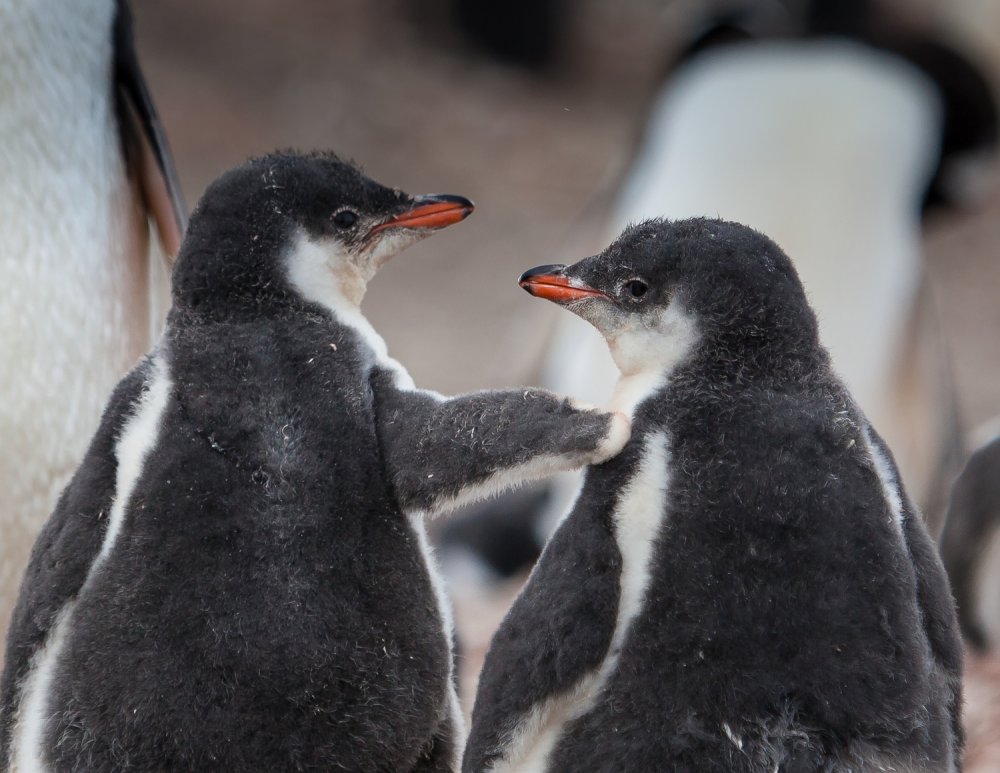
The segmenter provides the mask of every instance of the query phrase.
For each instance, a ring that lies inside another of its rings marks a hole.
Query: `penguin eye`
[[[633,299],[640,299],[645,295],[648,289],[648,285],[640,280],[632,280],[625,283],[623,287],[624,294]]]
[[[339,228],[350,228],[357,222],[358,218],[357,214],[350,210],[346,209],[342,209],[333,216],[333,223]]]

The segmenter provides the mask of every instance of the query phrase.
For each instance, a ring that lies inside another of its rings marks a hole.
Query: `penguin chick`
[[[473,203],[455,195],[414,197],[383,187],[333,156],[282,153],[254,160],[213,182],[193,215],[173,276],[173,305],[161,342],[114,390],[91,446],[36,544],[13,617],[0,691],[0,770],[174,771],[348,770],[445,771],[456,769],[463,739],[453,680],[450,614],[427,545],[422,516],[530,477],[603,459],[623,447],[628,422],[542,392],[523,389],[446,398],[417,390],[358,309],[368,281],[382,263],[412,241],[469,215]]]
[[[818,339],[816,322],[790,260],[767,237],[734,222],[694,219],[674,222],[655,219],[630,228],[604,252],[571,266],[541,266],[522,275],[521,286],[578,314],[601,331],[622,374],[613,400],[632,415],[632,438],[619,456],[587,470],[578,500],[547,545],[530,579],[493,639],[480,679],[463,771],[714,771],[732,773],[887,771],[928,773],[959,770],[961,649],[947,581],[925,528],[902,488],[890,453],[832,370]]]

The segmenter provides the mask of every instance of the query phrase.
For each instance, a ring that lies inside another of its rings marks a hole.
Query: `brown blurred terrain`
[[[420,386],[450,392],[538,381],[540,358],[556,308],[532,302],[513,281],[522,269],[541,263],[569,261],[598,250],[609,202],[640,135],[645,109],[693,3],[579,1],[559,62],[543,78],[496,63],[471,50],[448,28],[444,3],[397,0],[297,0],[283,3],[255,0],[158,1],[134,4],[140,56],[172,145],[190,207],[213,177],[246,158],[279,147],[330,148],[359,162],[376,179],[412,192],[451,192],[473,197],[479,209],[470,220],[405,252],[372,283],[365,312]],[[934,221],[928,228],[927,251],[930,279],[951,348],[964,426],[968,429],[1000,411],[1000,192],[997,188],[977,211]],[[920,2],[1000,82],[1000,1]],[[477,658],[517,586],[510,586],[482,608],[461,603],[457,614],[467,642],[467,678],[475,677]]]

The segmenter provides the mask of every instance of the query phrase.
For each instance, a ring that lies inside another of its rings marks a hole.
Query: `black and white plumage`
[[[981,443],[971,455],[952,489],[944,529],[940,538],[940,548],[943,561],[954,590],[959,612],[959,618],[964,636],[975,648],[996,652],[1000,647],[1000,437],[993,425],[990,439]]]
[[[249,162],[214,182],[198,205],[173,272],[173,305],[163,337],[148,357],[118,385],[82,465],[64,492],[33,553],[9,635],[0,695],[0,770],[344,770],[448,771],[457,765],[463,736],[452,676],[450,613],[427,546],[423,517],[510,483],[604,458],[623,447],[628,422],[536,390],[487,392],[450,399],[417,390],[358,309],[369,279],[386,260],[416,238],[466,217],[473,205],[459,196],[415,197],[381,186],[332,156],[277,154]]]
[[[463,771],[714,771],[730,773],[887,771],[928,773],[959,770],[961,648],[947,582],[927,532],[900,484],[891,455],[831,369],[829,357],[818,341],[817,324],[791,262],[769,238],[736,223],[696,219],[674,222],[655,220],[630,228],[604,252],[568,267],[548,265],[525,273],[521,284],[533,294],[562,303],[601,330],[622,374],[611,405],[632,415],[632,438],[619,456],[587,470],[578,499],[547,545],[531,577],[492,641],[480,679]]]
[[[32,543],[85,450],[109,391],[149,348],[163,324],[169,297],[167,269],[161,252],[150,249],[152,219],[163,252],[175,256],[186,216],[163,134],[136,59],[128,10],[123,0],[0,0],[0,201],[0,345],[5,357],[0,375],[0,569],[0,636],[5,630]]]

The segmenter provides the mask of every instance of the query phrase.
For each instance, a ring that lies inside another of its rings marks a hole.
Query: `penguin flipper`
[[[120,382],[109,400],[96,433],[80,466],[61,495],[51,516],[44,526],[32,550],[8,631],[3,673],[0,679],[0,770],[7,770],[10,764],[11,741],[20,699],[20,690],[30,670],[32,658],[44,645],[61,610],[80,590],[101,547],[115,491],[117,466],[115,449],[118,437],[142,391],[146,369],[145,363],[135,369]]]
[[[602,461],[620,451],[629,437],[626,419],[597,410],[576,408],[570,400],[536,389],[477,392],[446,399],[432,393],[398,388],[391,371],[377,369],[371,381],[375,397],[377,430],[388,472],[403,510],[436,514],[544,476]]]
[[[917,583],[917,601],[936,671],[944,683],[941,687],[948,693],[940,698],[939,704],[948,706],[952,728],[952,750],[956,759],[960,759],[965,739],[961,721],[963,650],[958,619],[947,576],[937,550],[918,512],[901,485],[899,472],[888,446],[873,428],[869,427],[872,442],[889,464],[894,486],[902,506],[903,536],[913,564]]]
[[[177,255],[186,225],[186,212],[176,171],[165,133],[150,95],[135,52],[131,14],[125,0],[118,0],[114,26],[114,72],[119,125],[130,175],[137,180],[147,212],[153,219],[161,244],[171,260]]]

